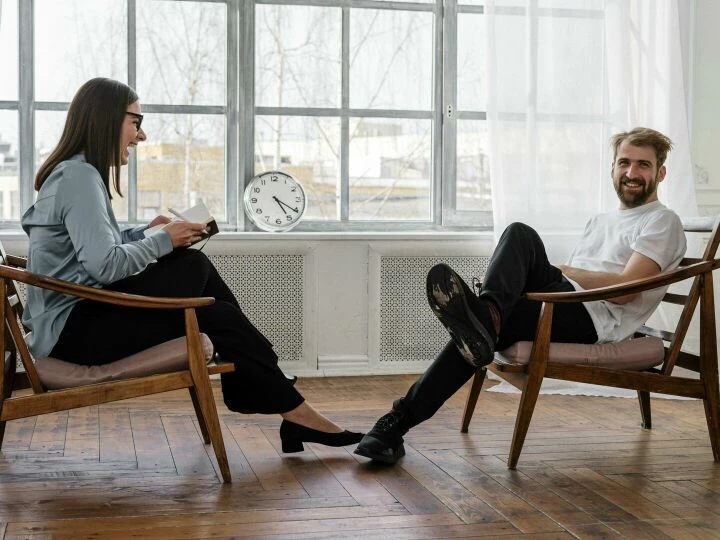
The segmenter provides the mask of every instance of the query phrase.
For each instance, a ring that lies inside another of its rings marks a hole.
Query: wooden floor
[[[0,460],[0,532],[3,538],[203,538],[207,537],[358,538],[647,538],[720,538],[720,465],[713,462],[701,404],[694,401],[653,400],[654,429],[646,431],[639,428],[639,412],[635,399],[541,396],[517,472],[504,467],[519,396],[482,392],[470,434],[458,432],[466,388],[461,391],[431,420],[406,437],[407,456],[395,467],[379,467],[345,449],[308,445],[304,453],[284,455],[279,451],[279,417],[230,414],[219,401],[233,479],[232,485],[219,484],[211,450],[202,444],[189,398],[178,392],[9,423]],[[297,384],[309,401],[346,428],[366,431],[415,378],[407,376],[304,379]]]

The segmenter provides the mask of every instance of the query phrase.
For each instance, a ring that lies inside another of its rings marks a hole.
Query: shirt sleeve
[[[102,284],[108,284],[137,273],[146,267],[152,261],[172,251],[172,243],[169,235],[156,235],[127,243],[118,243],[116,233],[108,208],[107,194],[99,174],[92,166],[85,164],[76,164],[66,168],[56,195],[57,209],[71,239],[77,258],[89,275]]]
[[[631,246],[633,250],[655,261],[664,272],[677,266],[684,255],[686,250],[686,238],[680,218],[672,211],[654,213],[643,227],[640,233]]]
[[[126,243],[134,241],[141,240],[144,238],[144,232],[148,227],[148,225],[143,225],[138,227],[125,229],[121,231],[122,243]]]

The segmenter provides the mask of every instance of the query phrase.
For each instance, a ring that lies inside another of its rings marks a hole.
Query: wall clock
[[[277,171],[267,171],[254,176],[246,187],[244,194],[244,204],[246,215],[256,226],[262,230],[273,232],[283,232],[291,229],[298,224],[306,209],[306,196],[301,183],[288,173]]]

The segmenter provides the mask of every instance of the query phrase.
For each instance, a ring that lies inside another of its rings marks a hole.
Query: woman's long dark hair
[[[128,105],[138,101],[138,96],[132,88],[120,82],[106,78],[94,78],[82,85],[75,95],[70,105],[62,135],[56,147],[39,169],[35,178],[35,189],[39,190],[46,179],[57,165],[82,151],[86,161],[97,169],[111,199],[110,184],[110,169],[113,168],[113,185],[118,194],[122,196],[120,188],[120,173],[121,161],[120,136]]]

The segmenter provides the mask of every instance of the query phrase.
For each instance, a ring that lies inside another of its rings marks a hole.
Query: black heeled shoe
[[[304,450],[303,442],[313,442],[333,447],[340,447],[358,443],[364,435],[363,433],[350,432],[346,430],[339,433],[329,433],[320,431],[303,426],[287,420],[283,420],[280,427],[280,434],[282,445],[282,451],[285,453],[292,453],[299,452]]]

